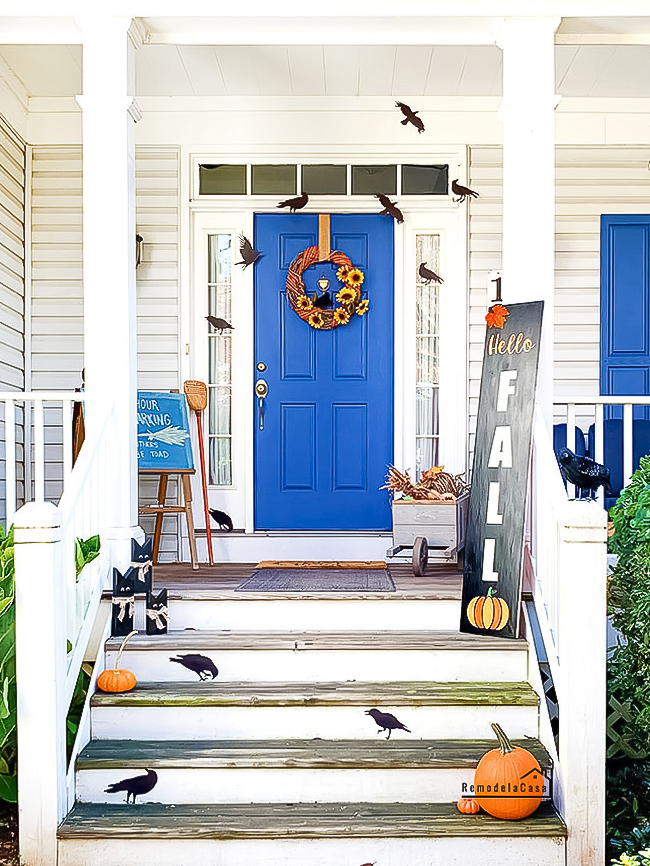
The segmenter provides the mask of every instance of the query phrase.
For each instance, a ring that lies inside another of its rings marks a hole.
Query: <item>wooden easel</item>
[[[185,513],[187,524],[192,569],[198,569],[198,562],[195,532],[192,509],[192,497],[190,476],[195,473],[195,469],[185,469],[165,471],[158,469],[140,469],[139,474],[144,476],[159,475],[159,481],[157,499],[157,505],[141,506],[138,511],[142,514],[155,514],[156,518],[153,539],[153,563],[157,564],[162,531],[163,515],[170,513]],[[184,504],[179,506],[165,504],[169,475],[180,475]]]

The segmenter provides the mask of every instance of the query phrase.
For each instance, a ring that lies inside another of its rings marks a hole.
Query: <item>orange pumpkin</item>
[[[480,810],[480,806],[476,799],[468,797],[461,797],[457,803],[457,807],[460,812],[464,814],[477,814]]]
[[[114,669],[107,669],[100,673],[97,679],[97,687],[103,691],[108,692],[125,692],[133,689],[137,681],[135,676],[131,671],[119,668],[122,653],[128,640],[138,632],[135,630],[128,634],[123,641],[118,652]]]
[[[508,738],[498,724],[491,724],[499,742],[499,748],[493,749],[483,756],[476,768],[474,782],[475,798],[482,809],[494,817],[515,820],[524,818],[532,814],[540,805],[543,792],[544,778],[538,761],[529,751],[520,747],[513,747]]]
[[[467,616],[470,624],[477,628],[493,630],[501,630],[507,624],[509,617],[509,608],[505,600],[496,597],[494,589],[490,587],[486,596],[474,597],[469,603],[467,609]]]

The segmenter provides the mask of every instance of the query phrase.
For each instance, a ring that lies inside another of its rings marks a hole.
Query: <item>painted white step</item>
[[[390,594],[370,594],[360,595],[331,593],[306,595],[262,594],[231,593],[228,597],[187,592],[183,598],[171,598],[169,602],[170,628],[177,630],[192,628],[202,630],[225,630],[290,631],[298,625],[305,631],[353,631],[362,628],[369,631],[404,630],[457,630],[460,622],[460,603],[459,599],[406,598]],[[136,627],[144,629],[144,601],[138,598],[136,602]]]
[[[139,634],[130,640],[122,656],[121,666],[133,671],[138,680],[151,682],[198,681],[200,675],[169,659],[188,654],[201,654],[211,659],[218,670],[220,681],[323,682],[349,679],[373,681],[427,680],[433,677],[441,681],[523,681],[528,677],[527,641],[441,631],[326,632],[210,631],[183,630],[152,638]],[[121,639],[113,638],[106,643],[106,667],[114,666]]]
[[[252,804],[110,806],[103,804],[77,804],[59,829],[59,866],[87,866],[92,863],[113,866],[136,863],[140,866],[270,866],[306,866],[359,866],[368,862],[382,866],[468,866],[565,866],[565,826],[550,805],[543,804],[535,815],[522,821],[498,821],[486,815],[461,816],[453,804]]]
[[[484,754],[495,747],[496,740],[466,741],[389,741],[381,740],[314,741],[181,741],[161,743],[157,741],[92,740],[77,759],[77,799],[82,802],[117,803],[124,801],[125,792],[107,793],[109,786],[145,773],[145,768],[154,770],[158,777],[155,786],[148,794],[138,797],[138,803],[190,804],[195,803],[371,802],[440,803],[456,801],[460,795],[471,793],[476,764]],[[534,739],[513,742],[532,751],[543,769],[550,767],[550,758],[541,744]]]
[[[392,737],[402,739],[468,739],[485,738],[491,735],[491,722],[498,722],[512,737],[538,736],[538,696],[528,683],[353,682],[309,683],[228,683],[217,680],[201,683],[139,683],[133,691],[121,694],[96,693],[91,700],[91,728],[93,737],[99,739],[309,739],[366,739],[378,730],[374,720],[364,712],[374,707],[393,714],[412,732],[396,731]]]

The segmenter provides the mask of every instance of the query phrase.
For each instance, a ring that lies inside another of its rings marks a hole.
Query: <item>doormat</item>
[[[395,586],[385,566],[383,569],[373,568],[348,569],[322,568],[260,568],[249,578],[237,587],[237,591],[255,592],[395,592]]]
[[[256,569],[284,569],[288,568],[301,569],[352,569],[356,570],[369,569],[378,569],[385,570],[387,566],[385,561],[274,561],[263,561],[257,564]]]

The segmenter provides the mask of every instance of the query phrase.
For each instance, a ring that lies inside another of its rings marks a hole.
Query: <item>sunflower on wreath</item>
[[[286,283],[287,297],[292,308],[309,326],[319,330],[329,330],[349,323],[354,314],[362,316],[369,310],[369,299],[361,300],[361,287],[364,282],[365,276],[362,270],[354,266],[348,256],[339,251],[332,251],[327,259],[319,259],[319,247],[315,246],[302,251],[289,266]],[[336,277],[342,285],[338,292],[332,293],[339,304],[332,309],[318,309],[313,300],[306,294],[303,271],[320,261],[330,261],[337,265]]]

